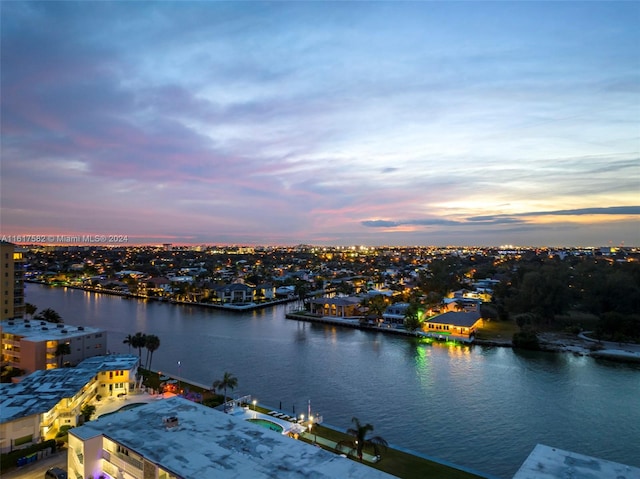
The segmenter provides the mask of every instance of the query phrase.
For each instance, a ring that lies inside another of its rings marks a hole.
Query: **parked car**
[[[45,474],[45,479],[67,479],[67,472],[62,469],[57,467],[53,467],[53,468],[48,469]]]

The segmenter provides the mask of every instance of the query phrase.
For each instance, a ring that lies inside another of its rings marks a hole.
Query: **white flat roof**
[[[358,479],[390,478],[394,476],[262,427],[244,420],[182,398],[176,397],[161,400],[123,412],[99,418],[69,431],[73,435],[83,440],[102,435],[126,447],[166,470],[185,478],[200,478],[204,477],[265,479],[276,477],[308,477],[332,479],[339,477]],[[176,416],[180,425],[170,429],[163,426],[163,418]]]
[[[552,447],[538,444],[534,449],[512,479],[555,479],[560,478],[583,479],[640,479],[640,468],[626,465]]]
[[[4,333],[21,336],[30,341],[37,342],[62,339],[85,336],[90,334],[99,333],[104,333],[104,330],[97,328],[85,326],[75,326],[32,319],[9,319],[0,322],[0,329]]]
[[[80,369],[82,368],[94,370],[98,372],[104,371],[127,370],[131,370],[138,365],[139,357],[131,354],[109,354],[111,355],[96,356],[88,358],[79,363],[74,369]]]
[[[111,355],[107,356],[99,356],[87,359],[74,368],[60,368],[36,371],[26,377],[20,383],[12,383],[0,384],[0,423],[9,422],[24,417],[47,412],[53,408],[61,399],[74,397],[96,374],[102,371],[121,370],[131,370],[138,362],[139,358],[134,355]]]
[[[63,368],[48,370],[41,370],[34,372],[18,383],[12,384],[2,384],[0,388],[0,423],[9,422],[19,418],[47,412],[53,408],[61,399],[73,397],[96,375],[96,371],[88,369]]]

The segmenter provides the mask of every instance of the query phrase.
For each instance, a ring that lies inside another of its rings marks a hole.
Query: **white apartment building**
[[[4,453],[53,438],[63,425],[74,427],[82,423],[81,411],[84,405],[98,399],[98,394],[106,400],[109,395],[126,394],[132,389],[139,361],[136,355],[113,355],[91,358],[74,368],[61,368],[37,371],[24,378],[21,382],[13,384],[0,384],[0,452]]]
[[[232,415],[177,397],[157,401],[90,422],[69,431],[68,478],[168,479],[187,478],[240,478],[263,479],[278,477],[312,477],[318,479],[350,478],[355,479],[378,479],[394,477],[388,474],[306,443],[299,441]]]

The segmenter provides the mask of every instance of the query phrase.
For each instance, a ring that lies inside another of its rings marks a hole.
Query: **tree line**
[[[496,317],[503,320],[515,320],[522,330],[541,330],[567,327],[565,318],[568,313],[579,313],[596,317],[595,332],[600,339],[619,341],[640,341],[640,265],[636,262],[620,262],[597,258],[578,258],[561,260],[557,257],[544,259],[538,257],[534,260],[517,263],[494,291],[493,305]],[[575,324],[573,328],[579,328],[581,324]]]

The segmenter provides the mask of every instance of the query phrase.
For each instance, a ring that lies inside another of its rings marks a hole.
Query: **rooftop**
[[[177,397],[162,400],[92,421],[70,431],[72,435],[84,440],[103,435],[121,444],[180,477],[265,478],[301,477],[327,478],[344,477],[369,479],[394,477],[385,473],[251,423],[244,420],[181,398]],[[167,428],[163,425],[163,418],[178,417],[178,427]]]
[[[138,363],[138,357],[133,355],[112,355],[108,356],[100,356],[87,359],[75,368],[60,368],[48,370],[39,370],[29,375],[20,382],[13,384],[0,384],[0,424],[20,418],[48,412],[63,398],[70,398],[76,395],[98,372],[110,370],[130,370]]]
[[[96,374],[96,370],[71,368],[60,368],[49,370],[40,370],[33,373],[17,384],[0,384],[0,423],[8,422],[16,419],[46,412],[52,409],[61,399],[75,396]]]
[[[77,365],[75,369],[79,369],[83,368],[92,370],[96,372],[122,370],[130,370],[137,366],[139,361],[139,356],[128,354],[110,354],[112,355],[98,356],[87,358]]]
[[[427,320],[427,323],[449,324],[454,326],[471,327],[481,318],[481,314],[475,311],[473,312],[448,312],[434,317]]]
[[[561,478],[584,479],[640,479],[640,468],[626,465],[560,449],[538,444],[534,449],[512,479],[552,479]]]
[[[4,320],[0,322],[0,328],[3,333],[20,336],[34,342],[53,340],[65,339],[84,336],[88,334],[103,333],[102,329],[85,326],[75,326],[32,319],[12,319],[8,320]]]

